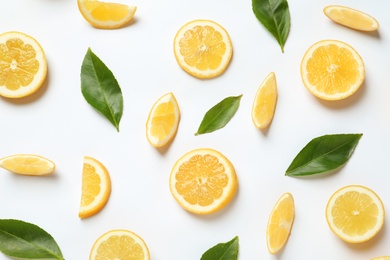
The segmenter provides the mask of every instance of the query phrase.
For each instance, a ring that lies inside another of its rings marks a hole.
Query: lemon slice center
[[[180,47],[180,52],[184,59],[187,64],[192,67],[195,67],[200,70],[205,71],[209,69],[213,70],[218,68],[222,61],[222,57],[226,51],[226,45],[223,41],[223,37],[221,33],[217,31],[211,26],[196,26],[191,29],[185,32],[183,38],[181,38],[179,43]]]
[[[82,193],[81,206],[86,206],[91,204],[100,193],[100,185],[101,181],[100,176],[96,173],[96,169],[92,165],[86,164],[84,166],[83,172],[84,172],[83,176],[85,185],[81,188],[83,189]]]
[[[35,74],[39,71],[39,63],[36,59],[36,52],[33,47],[29,44],[25,44],[21,39],[13,38],[8,40],[7,40],[5,44],[0,44],[0,67],[2,70],[2,74],[0,74],[0,85],[4,86],[8,89],[12,90],[16,90],[23,86],[28,86],[34,79]]]
[[[215,156],[209,155],[194,155],[189,161],[185,162],[179,167],[179,171],[176,176],[177,181],[176,184],[176,188],[179,194],[189,203],[193,205],[198,204],[202,206],[207,206],[212,204],[213,202],[221,197],[223,193],[223,189],[228,185],[228,177],[225,172],[225,168],[218,160]]]

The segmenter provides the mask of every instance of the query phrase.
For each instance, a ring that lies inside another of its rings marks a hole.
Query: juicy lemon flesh
[[[121,21],[127,17],[128,15],[128,7],[125,5],[117,3],[110,3],[95,1],[85,1],[84,5],[86,9],[90,12],[93,18],[99,21],[104,22],[112,21],[117,22]]]
[[[212,155],[206,154],[204,155],[195,155],[181,165],[176,175],[176,181],[175,187],[177,191],[188,203],[193,205],[208,206],[221,197],[224,189],[228,184],[228,177],[225,171],[225,167],[219,162],[218,158]]]
[[[39,70],[40,63],[36,58],[36,50],[29,44],[25,44],[24,41],[18,38],[12,38],[7,40],[5,44],[0,44],[0,86],[4,86],[10,90],[17,90],[22,87],[28,86],[29,84],[33,82],[35,76]]]
[[[372,198],[366,194],[354,191],[350,191],[341,196],[337,198],[331,212],[333,218],[333,222],[336,227],[342,232],[347,235],[351,237],[358,236],[363,236],[372,229],[376,227],[378,220],[379,211],[378,207],[374,202]]]
[[[277,91],[276,80],[273,73],[266,78],[264,83],[260,87],[256,94],[253,111],[252,112],[252,117],[255,124],[258,128],[262,129],[267,127],[270,123],[273,117],[275,112],[275,108],[277,100]]]
[[[223,40],[223,36],[211,26],[195,26],[191,29],[186,31],[182,37],[179,42],[180,49],[180,53],[184,58],[186,64],[191,67],[195,67],[201,71],[205,71],[209,69],[216,70],[221,64],[223,55],[226,53],[226,45]]]
[[[355,10],[351,8],[339,6],[329,6],[324,9],[325,14],[332,20],[338,23],[354,29],[366,31],[373,31],[378,29],[379,23],[372,17],[362,12]]]
[[[278,204],[271,214],[267,228],[267,239],[269,252],[273,254],[277,253],[283,247],[287,241],[291,231],[295,215],[294,210],[294,202],[291,196],[292,195],[288,195],[278,203]]]
[[[111,191],[111,183],[108,171],[99,161],[90,157],[85,157],[83,166],[82,179],[82,191],[80,203],[79,218],[86,218],[96,214],[98,212],[105,206],[108,201]]]
[[[360,74],[359,65],[355,59],[354,55],[347,49],[333,44],[318,47],[313,53],[312,58],[307,63],[307,79],[311,85],[315,87],[318,92],[328,95],[334,95],[340,93],[346,93],[351,89],[351,85],[359,81],[361,77]]]
[[[145,260],[145,254],[142,247],[135,241],[132,237],[124,235],[114,235],[109,237],[106,241],[104,241],[99,245],[95,259],[96,260],[105,260],[110,259],[114,260],[118,259],[123,260]]]
[[[17,156],[12,156],[2,159],[1,163],[1,167],[11,172],[20,174],[29,175],[43,175],[52,173],[55,169],[55,164],[47,159],[38,156],[20,155],[15,155]]]
[[[152,136],[157,137],[157,139],[161,141],[162,140],[166,139],[167,136],[170,135],[177,121],[177,120],[175,112],[175,107],[172,101],[168,101],[170,102],[165,102],[158,105],[153,114],[153,117],[151,123],[151,127],[150,132]]]
[[[100,194],[101,190],[101,179],[99,175],[96,171],[95,167],[89,164],[84,164],[83,169],[82,185],[82,189],[81,206],[84,207],[88,205],[92,204],[96,197]]]

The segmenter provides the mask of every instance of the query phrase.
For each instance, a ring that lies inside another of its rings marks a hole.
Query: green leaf
[[[60,249],[51,235],[36,225],[18,220],[8,219],[0,219],[0,251],[8,256],[24,259],[64,259]]]
[[[282,52],[284,52],[284,46],[288,36],[290,29],[290,15],[289,8],[287,0],[252,0],[252,8],[254,13],[257,18],[277,40],[281,48]]]
[[[286,171],[285,175],[290,176],[304,176],[327,172],[335,169],[346,163],[352,155],[362,135],[363,134],[335,134],[331,135],[326,135],[315,138],[308,143],[298,154],[294,159]]]
[[[210,133],[222,128],[228,123],[235,114],[239,107],[242,94],[238,96],[228,97],[224,99],[209,110],[206,113],[195,135],[205,134],[206,133]]]
[[[88,48],[88,50],[83,61],[81,69],[81,88],[83,96],[89,104],[102,114],[115,126],[119,133],[119,125],[123,111],[123,99],[121,90],[119,85],[113,74],[107,66]]]
[[[238,255],[239,239],[237,235],[235,238],[234,238],[228,242],[224,243],[220,243],[216,245],[208,250],[202,255],[201,260],[236,260],[238,259]]]

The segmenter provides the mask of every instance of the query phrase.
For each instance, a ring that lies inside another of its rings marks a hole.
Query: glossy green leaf
[[[254,13],[257,18],[277,40],[281,48],[282,52],[284,52],[284,46],[288,37],[291,25],[289,8],[287,0],[252,0],[252,9]]]
[[[231,240],[228,242],[224,243],[220,243],[216,245],[208,250],[202,255],[201,260],[237,260],[238,258],[239,246],[239,239],[237,235],[236,237]]]
[[[18,220],[10,219],[0,219],[0,251],[8,256],[15,257],[21,259],[64,259],[60,249],[51,235],[39,227],[33,224]]]
[[[82,64],[81,73],[81,88],[83,96],[90,105],[102,114],[116,127],[117,131],[119,131],[119,125],[123,111],[123,99],[120,87],[116,79],[110,69],[94,54],[89,47]]]
[[[290,176],[304,176],[327,172],[336,169],[346,163],[352,155],[362,135],[363,134],[335,134],[331,135],[326,135],[315,138],[308,143],[298,154],[294,159],[286,171],[285,175]]]
[[[230,121],[237,111],[239,107],[242,95],[237,96],[227,97],[207,111],[195,135],[205,134],[206,133],[210,133],[222,128]]]

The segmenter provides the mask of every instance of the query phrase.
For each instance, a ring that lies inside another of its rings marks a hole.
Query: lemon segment
[[[13,173],[24,175],[30,175],[34,176],[47,175],[53,173],[56,167],[55,163],[50,160],[38,155],[28,154],[18,154],[9,156],[0,159],[0,167],[1,167]]]
[[[174,55],[180,67],[189,74],[198,78],[213,78],[219,76],[225,71],[231,60],[233,49],[229,34],[227,32],[222,26],[215,22],[210,20],[194,20],[187,23],[180,28],[176,34],[174,40]]]
[[[303,83],[310,93],[321,99],[328,100],[339,100],[347,98],[356,92],[362,84],[365,78],[365,67],[362,59],[355,49],[343,42],[335,40],[323,40],[312,45],[305,53],[301,63],[301,75]]]
[[[258,89],[256,93],[252,108],[252,120],[255,126],[260,129],[263,129],[269,126],[274,116],[277,100],[278,95],[276,77],[272,71],[264,80]]]
[[[293,196],[289,193],[284,193],[278,200],[274,206],[269,217],[266,233],[266,238],[268,251],[272,254],[277,254],[285,245],[290,235],[294,220],[295,216],[295,206]]]
[[[164,146],[170,142],[176,135],[180,119],[180,110],[176,98],[171,92],[164,95],[157,100],[152,107],[148,116],[146,127],[146,133],[147,139],[152,146],[156,147],[160,147]]]
[[[82,172],[82,191],[79,212],[79,218],[86,218],[94,215],[104,208],[110,196],[111,190],[111,182],[109,172],[103,164],[97,160],[91,157],[85,156],[84,161]]]
[[[137,9],[137,6],[130,6],[123,4],[112,2],[106,2],[94,0],[77,0],[79,10],[83,17],[93,26],[100,29],[117,29],[122,27],[129,23],[133,18]]]
[[[0,95],[9,98],[20,98],[28,96],[34,93],[42,86],[45,81],[47,73],[47,63],[45,54],[40,44],[33,37],[20,32],[13,31],[0,34]]]
[[[170,190],[177,203],[188,211],[197,214],[211,214],[225,207],[231,200],[235,194],[238,186],[237,176],[234,168],[231,162],[222,154],[214,149],[206,148],[200,148],[191,151],[182,156],[175,164],[172,169],[170,177]]]
[[[89,260],[98,260],[102,259],[111,260],[121,259],[144,260],[150,260],[150,253],[148,248],[144,240],[138,235],[128,230],[112,230],[107,232],[98,238],[95,242],[90,252]]]
[[[381,229],[384,223],[385,213],[383,203],[377,194],[369,188],[358,185],[351,185],[342,188],[335,192],[328,201],[326,208],[326,219],[330,228],[336,236],[345,241],[351,243],[361,243],[369,240],[375,236]]]
[[[357,30],[364,31],[374,31],[378,30],[380,26],[378,21],[373,17],[363,12],[354,9],[349,7],[336,5],[331,5],[325,7],[323,11],[326,16],[333,21],[344,26]]]

